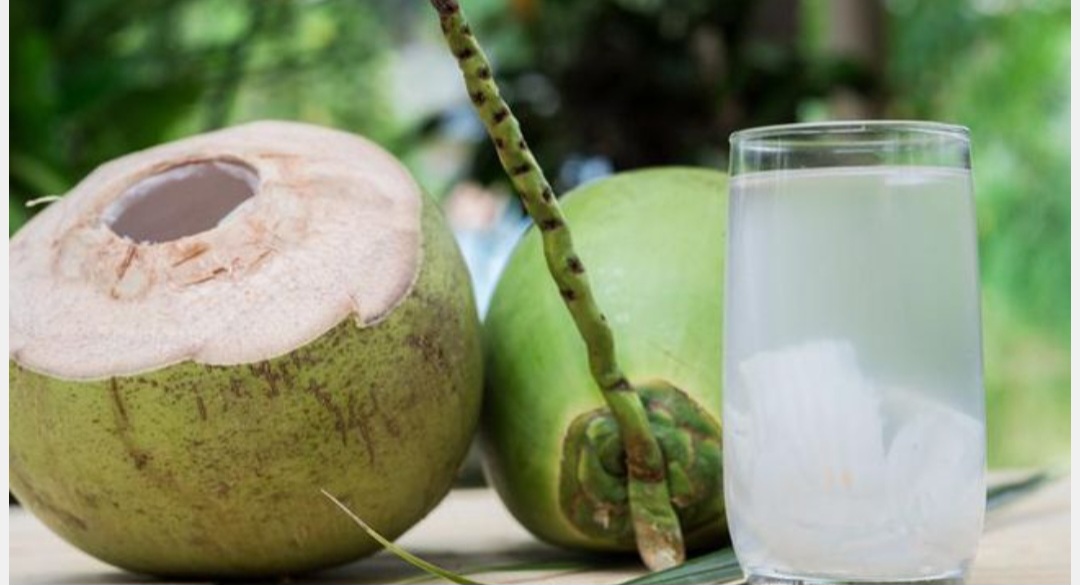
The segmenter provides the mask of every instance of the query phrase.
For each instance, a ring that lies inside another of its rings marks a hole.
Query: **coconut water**
[[[751,575],[842,578],[854,580],[945,579],[961,576],[974,553],[981,529],[985,499],[984,420],[976,242],[970,171],[944,168],[884,166],[759,172],[732,178],[726,296],[724,428],[726,508],[741,566]]]

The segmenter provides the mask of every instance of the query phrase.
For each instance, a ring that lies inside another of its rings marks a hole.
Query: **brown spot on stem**
[[[554,195],[553,191],[550,186],[545,186],[542,191],[541,196],[544,201],[550,203],[554,199]]]
[[[583,265],[579,258],[575,255],[570,255],[567,259],[566,263],[567,267],[572,273],[577,274],[582,274],[585,270]]]
[[[625,377],[620,377],[606,389],[607,391],[618,392],[624,392],[633,391],[633,387]]]
[[[460,61],[464,61],[476,55],[476,52],[470,47],[465,47],[455,53],[455,57]]]
[[[500,124],[509,117],[509,111],[504,107],[496,111],[493,115],[492,119],[494,124]]]
[[[505,146],[505,142],[502,138],[498,137],[494,137],[494,143],[497,149],[501,150],[506,147]]]
[[[486,94],[482,91],[476,91],[470,95],[471,101],[477,106],[482,105],[486,100]]]
[[[560,294],[565,301],[571,301],[575,300],[577,296],[575,292],[571,289],[567,289],[563,288],[565,289],[560,289]]]
[[[477,76],[482,80],[487,80],[491,78],[492,74],[490,68],[486,66],[481,66],[477,71]]]
[[[457,0],[431,0],[432,5],[440,15],[447,16],[451,15],[459,11],[459,5]]]
[[[517,144],[517,147],[519,150],[526,151],[528,150],[528,146],[525,140],[524,139],[520,139]]]
[[[539,221],[539,228],[543,231],[550,231],[561,228],[565,225],[562,220],[557,218],[552,218]]]
[[[532,166],[528,163],[524,163],[513,168],[512,167],[510,171],[513,176],[517,176],[529,173],[532,169]]]
[[[647,450],[641,440],[631,438],[625,450],[628,475],[632,479],[648,483],[657,483],[665,481],[665,475],[663,467],[653,468],[648,463]]]

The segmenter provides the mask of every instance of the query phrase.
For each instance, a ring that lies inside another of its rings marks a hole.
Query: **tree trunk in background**
[[[829,0],[827,9],[828,21],[825,37],[825,50],[830,57],[848,62],[864,72],[867,83],[859,87],[838,87],[831,92],[828,99],[830,116],[835,119],[878,119],[884,116],[884,98],[882,84],[887,56],[885,9],[881,0]]]

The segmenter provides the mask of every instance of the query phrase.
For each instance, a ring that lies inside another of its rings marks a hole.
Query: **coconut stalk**
[[[526,210],[540,231],[546,263],[587,349],[590,372],[618,426],[625,455],[628,475],[628,495],[637,549],[646,565],[654,571],[681,564],[685,559],[685,547],[678,518],[672,505],[663,453],[649,426],[645,407],[639,394],[624,375],[617,362],[613,335],[591,289],[583,261],[575,252],[571,235],[552,188],[527,145],[518,121],[500,95],[489,61],[476,40],[457,0],[430,0],[439,16],[444,37],[462,72],[468,94],[496,149],[501,163],[511,180]]]

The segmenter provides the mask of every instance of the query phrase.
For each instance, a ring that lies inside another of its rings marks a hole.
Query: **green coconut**
[[[722,495],[720,423],[723,274],[727,188],[725,174],[707,170],[668,168],[623,173],[582,186],[563,197],[562,207],[580,256],[590,267],[591,285],[617,341],[617,361],[646,404],[650,426],[663,449],[671,498],[688,546],[718,546],[726,536]],[[487,474],[511,513],[536,536],[554,544],[592,550],[635,550],[635,541],[627,495],[625,457],[616,426],[591,376],[584,344],[547,273],[538,230],[531,229],[519,243],[497,285],[484,326],[486,385],[481,427]]]
[[[10,476],[12,492],[44,523],[77,547],[109,563],[137,572],[165,575],[263,576],[304,572],[354,560],[380,548],[319,492],[325,488],[388,538],[398,536],[423,517],[448,491],[476,427],[482,382],[479,328],[465,265],[437,209],[393,156],[358,136],[301,124],[263,122],[198,136],[120,158],[101,167],[22,229],[10,242]]]

